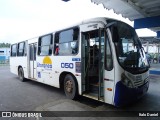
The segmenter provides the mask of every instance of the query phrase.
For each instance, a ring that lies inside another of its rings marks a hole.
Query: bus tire
[[[64,91],[67,97],[68,98],[74,100],[72,99],[76,99],[78,94],[76,93],[78,93],[78,89],[76,79],[72,76],[73,75],[67,74],[64,79]]]
[[[18,75],[20,80],[23,82],[25,81],[23,68],[21,66],[18,70]]]

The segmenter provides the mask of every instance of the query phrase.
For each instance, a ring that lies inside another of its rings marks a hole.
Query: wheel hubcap
[[[73,87],[72,81],[70,80],[69,79],[66,83],[66,91],[70,93],[72,93]]]

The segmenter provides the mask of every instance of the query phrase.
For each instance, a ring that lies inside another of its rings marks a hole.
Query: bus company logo
[[[38,62],[37,65],[37,67],[41,67],[47,69],[52,69],[52,59],[51,61],[50,57],[46,56],[43,60],[43,63],[42,64]]]

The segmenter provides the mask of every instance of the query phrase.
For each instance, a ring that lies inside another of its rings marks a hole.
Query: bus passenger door
[[[90,97],[90,98],[102,101],[104,100],[103,82],[104,72],[104,29],[99,28],[99,29],[89,31],[85,32],[82,33],[82,70],[82,86],[83,96]]]
[[[29,58],[29,78],[33,79],[37,79],[37,70],[36,66],[37,68],[36,60],[36,56],[37,44],[36,43],[34,44],[30,44],[29,47],[29,55],[30,53]]]

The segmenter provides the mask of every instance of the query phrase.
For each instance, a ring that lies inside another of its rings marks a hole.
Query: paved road
[[[79,100],[75,101],[70,100],[66,99],[66,98],[63,91],[59,89],[46,85],[32,81],[28,80],[27,82],[21,82],[16,75],[11,74],[9,71],[9,67],[2,67],[1,65],[0,70],[0,111],[26,111],[43,110],[41,111],[47,110],[54,111],[58,110],[63,111],[63,110],[76,111],[86,111],[90,110],[99,111],[117,111],[121,110],[134,111],[160,111],[160,76],[159,78],[155,76],[151,76],[150,87],[148,92],[142,99],[131,105],[126,107],[121,108],[117,108],[113,106],[99,102],[83,97],[80,97]],[[107,119],[119,120],[119,118],[115,118],[111,117]],[[91,120],[96,118],[88,118],[91,119]],[[120,119],[124,120],[124,117]],[[12,118],[8,119],[12,120]],[[56,118],[54,119],[58,119],[60,118]],[[100,119],[104,119],[106,118],[102,118]]]
[[[33,110],[38,106],[45,104],[52,101],[56,101],[60,99],[66,99],[64,93],[59,89],[46,85],[32,81],[28,80],[27,82],[21,82],[16,75],[10,73],[9,71],[9,67],[0,67],[0,110],[3,111],[8,111],[16,110],[20,111],[25,110],[25,111],[29,110]]]

